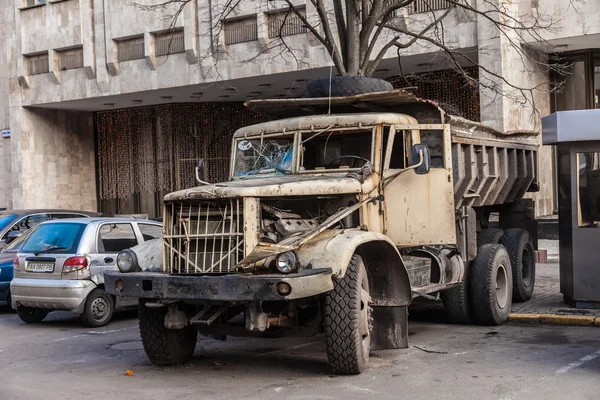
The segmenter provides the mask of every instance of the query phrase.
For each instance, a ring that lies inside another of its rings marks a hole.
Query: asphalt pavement
[[[77,317],[65,312],[51,313],[43,323],[32,325],[21,322],[16,314],[0,312],[0,400],[11,399],[27,400],[110,399],[146,400],[153,399],[398,399],[594,399],[600,398],[600,330],[595,327],[510,324],[499,327],[462,326],[441,324],[438,319],[410,321],[410,349],[372,352],[370,366],[361,376],[344,377],[331,375],[327,367],[323,337],[266,339],[231,338],[224,342],[200,337],[193,360],[189,364],[166,368],[153,366],[146,358],[140,341],[135,313],[121,313],[106,327],[94,329],[82,327]],[[127,370],[133,371],[132,377],[125,374]]]

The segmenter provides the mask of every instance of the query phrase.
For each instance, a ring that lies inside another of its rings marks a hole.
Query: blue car
[[[13,277],[13,262],[21,246],[33,229],[31,229],[18,237],[6,246],[0,253],[0,309],[4,306],[11,310],[10,283]]]

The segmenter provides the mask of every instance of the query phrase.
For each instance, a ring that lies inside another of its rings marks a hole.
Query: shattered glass
[[[265,174],[272,174],[279,175],[291,173],[292,168],[293,148],[294,144],[293,139],[288,139],[249,139],[244,139],[236,141],[235,175],[237,177]]]

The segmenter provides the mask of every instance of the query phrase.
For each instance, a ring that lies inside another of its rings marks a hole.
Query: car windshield
[[[81,237],[86,226],[85,224],[71,223],[48,223],[39,225],[31,234],[24,244],[21,251],[23,253],[76,253],[77,248]]]
[[[4,214],[0,215],[0,230],[2,230],[12,223],[17,219],[18,215],[19,214]]]
[[[293,136],[288,135],[284,138],[243,139],[237,140],[235,162],[234,177],[241,177],[257,175],[272,174],[279,175],[291,173],[292,167],[293,145]]]
[[[30,229],[25,232],[8,244],[3,250],[3,252],[17,252],[25,241],[30,235],[33,230],[34,229]]]

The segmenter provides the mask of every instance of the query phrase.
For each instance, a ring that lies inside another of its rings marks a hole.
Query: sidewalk
[[[522,303],[513,303],[512,310],[508,320],[518,322],[535,322],[574,325],[591,325],[600,326],[600,309],[579,309],[571,308],[563,302],[563,297],[560,291],[558,240],[539,240],[539,248],[548,250],[548,263],[536,264],[536,279],[534,292],[532,297],[529,301]]]

